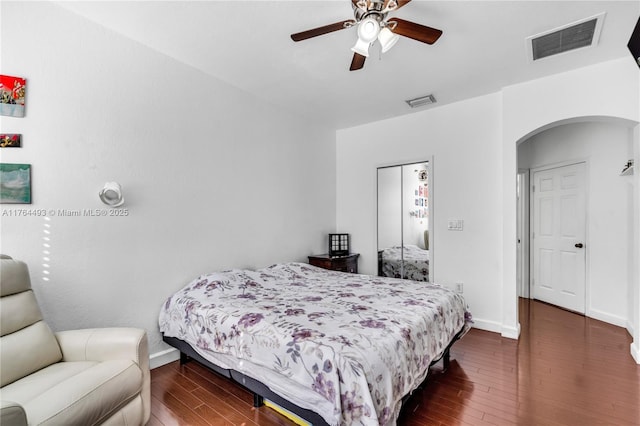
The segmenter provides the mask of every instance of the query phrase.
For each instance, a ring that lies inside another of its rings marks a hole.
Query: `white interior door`
[[[586,246],[585,241],[586,228],[585,163],[571,165],[538,171],[533,173],[532,201],[533,242],[532,259],[533,283],[532,288],[533,298],[577,312],[585,313],[586,280],[585,273]]]

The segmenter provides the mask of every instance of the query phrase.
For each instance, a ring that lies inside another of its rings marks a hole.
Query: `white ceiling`
[[[626,45],[640,14],[640,1],[439,1],[415,0],[390,15],[440,29],[445,33],[434,45],[427,45],[404,37],[388,52],[381,56],[378,44],[374,45],[362,70],[350,72],[351,50],[357,36],[354,27],[296,43],[290,39],[289,34],[353,18],[350,0],[298,1],[147,1],[85,1],[56,3],[104,26],[267,101],[338,129],[410,113],[497,91],[506,86],[628,55]],[[533,62],[527,58],[525,43],[527,37],[601,13],[607,12],[597,47],[582,49]],[[403,101],[432,93],[438,104],[413,110]]]

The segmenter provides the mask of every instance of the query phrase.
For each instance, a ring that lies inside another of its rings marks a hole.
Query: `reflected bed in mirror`
[[[413,163],[378,168],[377,180],[378,224],[378,275],[420,281],[430,281],[430,272],[432,268],[430,252],[430,236],[429,232],[431,203],[430,184],[430,161]]]
[[[379,275],[383,276],[409,279],[419,281],[429,281],[429,250],[410,244],[405,244],[404,247],[398,246],[383,249],[379,251]],[[428,240],[428,230],[424,230],[425,240]],[[428,248],[428,242],[424,245]]]

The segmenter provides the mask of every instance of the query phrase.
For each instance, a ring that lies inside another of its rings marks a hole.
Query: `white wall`
[[[525,169],[573,161],[586,161],[587,197],[587,289],[586,312],[588,316],[626,327],[630,311],[628,303],[632,280],[633,232],[633,181],[632,176],[619,176],[623,166],[633,155],[631,130],[627,127],[617,124],[598,122],[586,122],[561,125],[537,134],[518,146],[518,168]]]
[[[464,282],[464,294],[478,326],[500,332],[501,321],[500,298],[501,284],[501,216],[500,95],[494,94],[397,118],[339,131],[337,135],[337,222],[338,228],[353,235],[352,250],[361,254],[360,270],[365,273],[376,274],[376,168],[385,165],[417,162],[433,156],[432,173],[431,204],[434,221],[432,230],[433,242],[434,281],[448,285]],[[447,219],[464,219],[464,231],[447,231]]]
[[[306,255],[326,251],[326,233],[335,232],[335,132],[284,112],[194,69],[111,32],[50,3],[1,2],[2,73],[28,78],[26,118],[1,118],[1,132],[22,133],[24,148],[0,151],[2,162],[32,164],[33,205],[23,207],[48,211],[102,208],[96,193],[106,181],[115,180],[123,184],[128,217],[52,217],[48,223],[41,217],[1,216],[1,251],[29,263],[32,282],[45,316],[54,329],[116,325],[144,327],[149,333],[152,354],[165,348],[157,329],[157,316],[164,299],[199,274],[227,267],[261,267],[280,261],[306,261]],[[50,261],[43,261],[43,237],[50,237]],[[20,206],[2,205],[2,211],[15,211]]]

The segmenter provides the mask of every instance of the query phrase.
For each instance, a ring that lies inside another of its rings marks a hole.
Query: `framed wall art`
[[[6,148],[21,147],[21,135],[19,134],[0,134],[0,148]]]
[[[31,204],[31,164],[20,164],[0,163],[0,204]]]
[[[25,78],[4,75],[0,75],[0,115],[15,117],[25,117],[25,102],[26,82]]]

